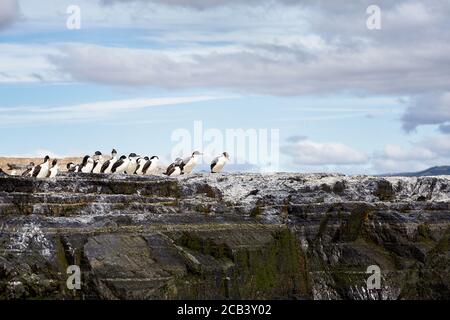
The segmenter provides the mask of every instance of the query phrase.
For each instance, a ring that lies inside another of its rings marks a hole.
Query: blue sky
[[[203,128],[226,133],[226,129],[279,130],[279,160],[276,171],[335,171],[352,174],[367,174],[416,170],[450,163],[450,51],[448,14],[450,5],[439,1],[377,1],[381,10],[382,26],[381,30],[368,30],[366,25],[368,1],[336,1],[332,3],[288,0],[247,1],[161,0],[144,1],[134,0],[65,1],[0,0],[0,136],[0,156],[31,156],[49,154],[56,156],[84,155],[99,149],[107,153],[114,147],[124,154],[132,152],[148,155],[160,155],[166,163],[171,160],[176,142],[171,137],[177,129],[186,129],[194,134],[194,122],[201,121]],[[66,29],[68,5],[78,5],[81,10],[81,30]],[[247,167],[268,171],[273,168],[262,160]],[[223,147],[220,143],[204,159],[206,163]],[[234,161],[245,161],[245,155],[232,152]],[[184,152],[198,147],[194,142]]]

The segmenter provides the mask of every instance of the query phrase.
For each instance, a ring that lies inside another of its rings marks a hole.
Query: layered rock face
[[[53,299],[371,299],[450,299],[450,177],[403,178],[331,175],[327,174],[195,174],[178,178],[69,174],[65,173],[53,180],[40,180],[18,177],[0,177],[0,298]],[[69,265],[78,265],[81,271],[81,290],[69,290],[65,282],[69,276],[66,271]],[[376,265],[381,270],[381,288],[367,288],[367,267]]]

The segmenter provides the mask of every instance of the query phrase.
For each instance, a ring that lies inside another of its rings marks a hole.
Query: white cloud
[[[338,171],[345,170],[346,172],[359,173],[363,170],[371,171],[378,174],[389,173],[414,172],[419,171],[435,166],[450,164],[450,135],[444,135],[430,136],[406,146],[402,146],[394,144],[387,145],[380,151],[375,151],[372,155],[368,155],[345,144],[333,142],[322,143],[313,141],[307,137],[298,135],[300,136],[293,136],[287,139],[287,144],[282,147],[281,151],[291,159],[290,167],[297,168],[300,166],[311,171],[316,167],[320,166],[320,170],[329,171]],[[355,168],[356,164],[359,169]]]
[[[68,80],[69,78],[60,73],[56,67],[48,60],[48,56],[57,56],[61,53],[57,48],[48,45],[26,44],[16,44],[0,43],[0,83],[44,82],[60,82]]]
[[[292,158],[292,162],[296,165],[312,165],[316,166],[333,165],[365,164],[368,160],[367,155],[344,144],[335,142],[325,143],[316,142],[306,138],[299,138],[295,139],[293,138],[288,141],[296,141],[287,145],[283,146],[281,151]]]
[[[433,159],[436,157],[434,153],[428,149],[424,147],[415,146],[409,149],[406,149],[400,146],[396,145],[386,145],[383,152],[381,156],[392,160],[401,161],[409,161],[428,160]]]
[[[51,107],[30,106],[22,107],[0,107],[0,125],[13,125],[33,123],[45,123],[59,121],[77,121],[101,119],[103,120],[110,116],[116,112],[121,112],[134,109],[191,103],[207,101],[219,99],[223,99],[226,97],[200,96],[189,96],[185,97],[146,98],[119,100],[95,102],[69,106]]]
[[[312,56],[301,48],[280,46],[274,51],[258,47],[245,47],[229,52],[215,48],[213,52],[199,48],[196,53],[186,53],[175,51],[133,49],[87,45],[73,45],[64,47],[64,56],[52,59],[61,72],[71,75],[74,80],[127,85],[146,85],[174,89],[209,87],[256,93],[283,95],[296,95],[308,93],[355,92],[377,94],[393,94],[397,95],[443,89],[450,87],[450,44],[440,44],[441,58],[432,60],[435,54],[428,49],[429,43],[424,44],[415,44],[414,53],[405,60],[405,48],[385,47],[381,46],[355,50],[326,50]],[[411,77],[407,81],[399,81],[406,73]],[[428,58],[427,65],[423,64]]]
[[[372,160],[373,166],[378,173],[395,173],[415,171],[420,171],[433,166],[444,165],[450,165],[450,135],[437,135],[433,136],[427,137],[406,147],[397,145],[387,145],[383,151],[374,153]]]
[[[428,149],[435,154],[441,157],[446,157],[449,162],[450,162],[450,135],[448,134],[441,134],[443,135],[431,136],[433,137],[428,137],[419,142],[418,145],[422,148],[426,148]]]

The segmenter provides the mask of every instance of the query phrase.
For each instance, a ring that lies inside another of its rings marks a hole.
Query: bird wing
[[[37,177],[37,176],[41,170],[42,166],[41,168],[41,165],[37,165],[39,166],[35,167],[33,174],[33,177]]]
[[[169,166],[168,170],[167,168],[167,173],[166,173],[169,177],[173,172],[174,174],[174,172],[176,168],[175,164],[174,166]]]
[[[152,162],[153,161],[147,161],[144,165],[142,170],[145,175],[146,173]]]
[[[167,169],[165,174],[167,175],[171,175],[169,174],[173,173],[173,170],[175,166],[175,163],[173,163],[169,165]]]
[[[133,174],[137,174],[137,173],[140,169],[142,165],[141,162],[142,161],[137,161],[137,165],[135,170]]]
[[[217,157],[213,159],[211,163],[211,171],[218,162],[219,160],[219,157]]]
[[[102,165],[101,169],[101,173],[104,173],[107,168],[108,168],[110,164],[110,160],[108,160]]]
[[[124,162],[124,160],[119,160],[115,162],[111,170],[111,172],[115,172],[117,168],[121,166]]]
[[[181,171],[183,172],[184,168],[184,167],[191,159],[191,157],[187,157],[185,158],[180,162],[179,166]]]
[[[30,168],[26,170],[22,173],[22,176],[26,176],[31,172],[32,168]]]

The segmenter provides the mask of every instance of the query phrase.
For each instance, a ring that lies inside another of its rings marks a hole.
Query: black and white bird
[[[182,174],[182,171],[183,159],[179,158],[176,158],[174,162],[168,166],[165,175],[170,176],[178,176]]]
[[[146,164],[146,163],[150,161],[149,157],[145,156],[147,157],[142,158],[138,158],[137,163],[137,168],[136,166],[135,174],[140,175],[144,175],[143,169]]]
[[[96,151],[93,157],[94,161],[94,166],[92,172],[93,173],[99,173],[101,172],[101,168],[104,162],[104,159],[102,154],[100,151]]]
[[[59,169],[58,163],[56,159],[54,160],[53,160],[50,168],[49,169],[47,176],[47,178],[53,178],[57,176]]]
[[[134,174],[136,171],[138,165],[137,160],[141,157],[135,154],[136,153],[132,153],[129,155],[129,159],[130,161],[127,168],[126,167],[125,173],[130,174]]]
[[[117,152],[114,148],[111,153],[111,159],[104,162],[101,168],[101,173],[111,173],[111,170],[113,166],[117,160]]]
[[[69,163],[67,163],[66,167],[68,172],[71,172],[78,173],[80,169],[80,165],[76,165],[75,163],[71,162]]]
[[[30,162],[30,163],[26,168],[26,169],[22,174],[22,176],[27,177],[31,177],[33,173],[35,166],[34,162]]]
[[[94,167],[94,160],[91,156],[87,155],[83,158],[82,164],[80,166],[80,172],[85,173],[91,173]]]
[[[199,157],[203,154],[198,151],[196,151],[192,153],[191,157],[188,157],[182,160],[181,171],[182,169],[182,174],[187,174],[191,173],[195,166],[197,165]]]
[[[48,156],[46,156],[43,163],[39,165],[34,168],[32,176],[38,178],[46,178],[49,171],[50,165],[50,157]]]
[[[221,172],[226,163],[228,162],[230,157],[228,153],[227,152],[223,152],[221,155],[213,159],[211,163],[211,173],[217,173]]]
[[[149,161],[145,164],[143,170],[142,170],[144,175],[151,175],[156,174],[159,166],[159,157],[157,156],[152,156]]]
[[[130,159],[124,155],[122,155],[118,161],[116,161],[112,167],[111,172],[114,173],[124,173],[126,169],[127,169],[130,162]]]

